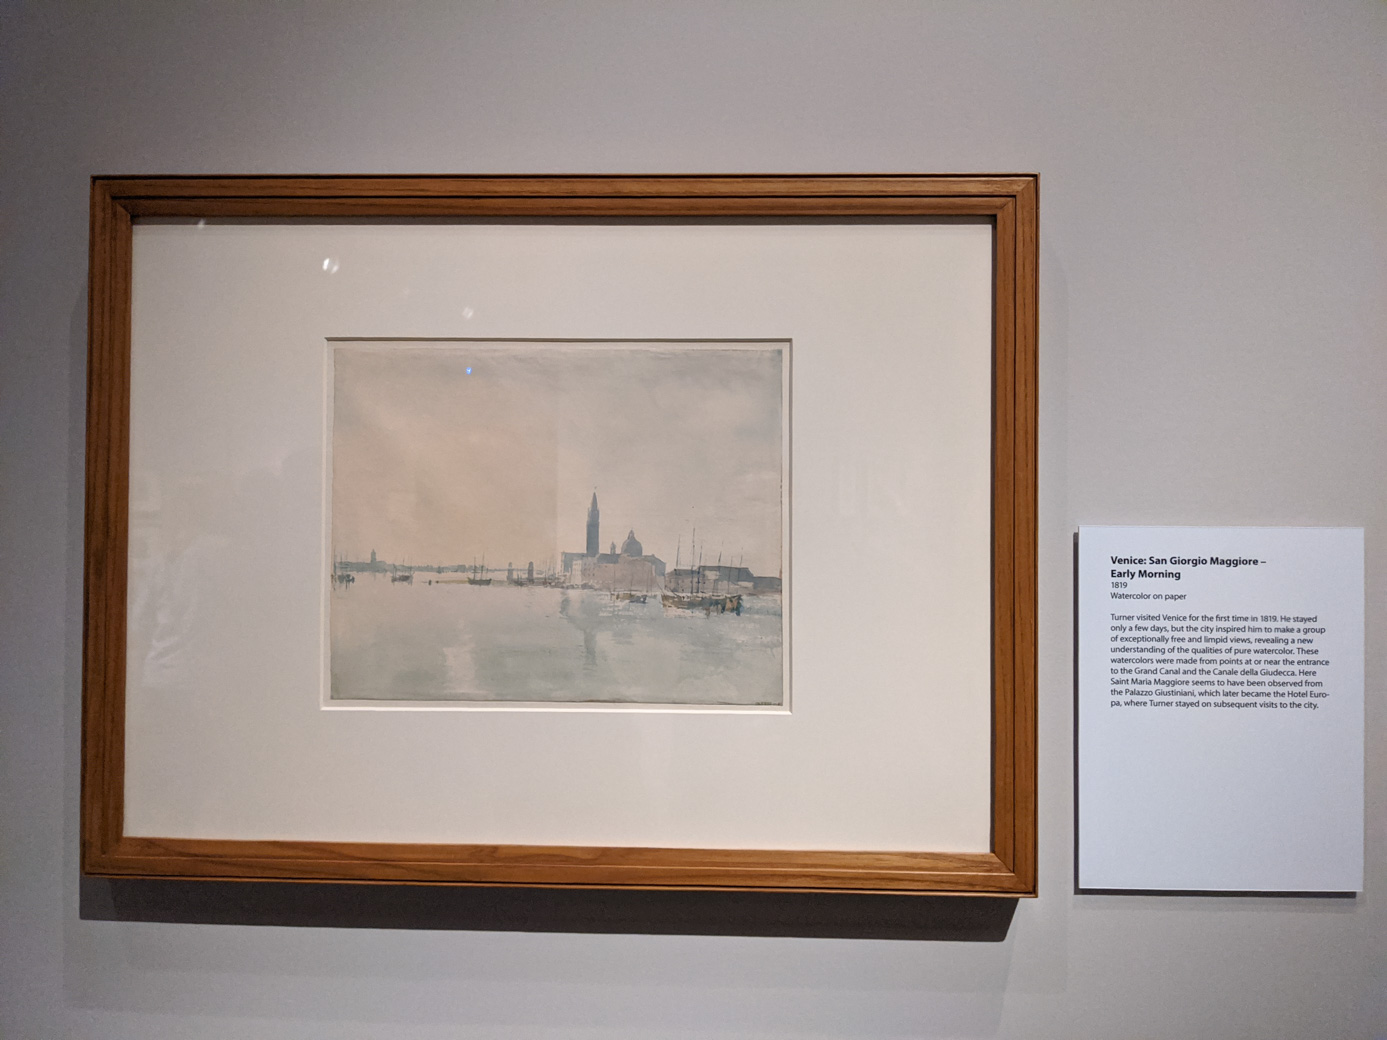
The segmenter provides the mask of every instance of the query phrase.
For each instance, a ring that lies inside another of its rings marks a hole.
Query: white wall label
[[[1359,890],[1363,879],[1364,560],[1362,528],[1085,527],[1079,531],[1078,884],[1086,889],[1310,892]]]

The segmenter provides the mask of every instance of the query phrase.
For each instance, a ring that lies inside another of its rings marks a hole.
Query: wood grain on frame
[[[818,890],[1035,895],[1036,885],[1036,435],[1038,183],[1034,175],[604,176],[202,177],[94,178],[91,195],[81,854],[84,873],[109,876],[660,888]],[[994,222],[992,850],[988,853],[861,851],[837,852],[215,840],[123,835],[132,219],[164,216],[291,218],[449,217],[841,218],[982,217]]]

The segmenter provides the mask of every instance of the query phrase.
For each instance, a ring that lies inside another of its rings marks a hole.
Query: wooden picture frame
[[[81,869],[87,875],[115,877],[254,879],[629,888],[1036,894],[1036,516],[1038,179],[1034,176],[828,176],[669,176],[95,177],[91,189],[82,766]],[[708,219],[734,221],[917,221],[938,218],[985,221],[992,240],[991,592],[991,848],[987,852],[643,847],[372,842],[130,835],[126,831],[126,642],[130,499],[131,342],[134,271],[132,224],[158,218],[357,221],[399,219],[619,221]]]

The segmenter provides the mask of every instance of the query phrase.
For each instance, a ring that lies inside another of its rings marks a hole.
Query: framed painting
[[[81,839],[83,872],[102,876],[660,888],[1035,894],[1035,520],[1037,180],[1034,176],[847,176],[261,177],[94,178],[92,183]]]

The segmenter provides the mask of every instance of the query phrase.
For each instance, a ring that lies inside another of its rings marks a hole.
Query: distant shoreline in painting
[[[352,341],[332,343],[328,700],[341,704],[785,707],[788,343],[784,342]]]

